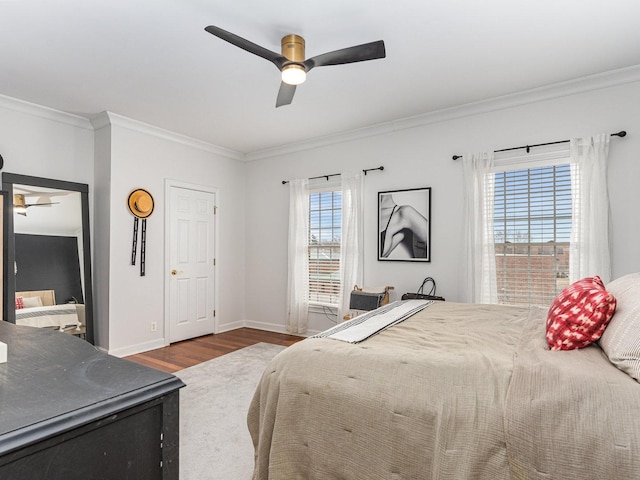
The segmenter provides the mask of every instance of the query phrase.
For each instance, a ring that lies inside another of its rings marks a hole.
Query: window
[[[494,182],[494,233],[498,302],[504,304],[549,306],[557,294],[569,284],[569,246],[572,222],[571,169],[569,164],[556,165],[495,173]]]
[[[309,197],[309,260],[309,299],[310,303],[333,306],[337,306],[341,290],[340,279],[341,233],[342,209],[342,194],[341,190],[312,192]]]

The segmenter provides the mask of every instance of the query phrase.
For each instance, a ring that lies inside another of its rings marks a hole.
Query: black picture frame
[[[378,261],[431,262],[431,187],[409,189],[378,192]]]

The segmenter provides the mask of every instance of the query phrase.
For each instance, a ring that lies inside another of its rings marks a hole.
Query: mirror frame
[[[94,344],[94,320],[93,297],[91,269],[91,260],[89,211],[88,184],[2,172],[2,188],[6,193],[8,199],[13,199],[13,184],[58,189],[79,192],[81,196],[81,206],[83,237],[84,297],[86,328],[86,339],[89,343]],[[15,298],[15,276],[14,272],[15,252],[14,220],[13,201],[4,201],[4,252],[3,291],[4,295],[3,310],[3,319],[11,323],[15,323],[15,303],[8,300]]]

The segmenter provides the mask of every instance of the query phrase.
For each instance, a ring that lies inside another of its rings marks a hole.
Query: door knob
[[[183,271],[174,269],[172,269],[171,272],[172,275],[175,275],[183,273]]]

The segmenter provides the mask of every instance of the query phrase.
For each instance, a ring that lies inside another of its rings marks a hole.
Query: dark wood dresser
[[[114,480],[179,479],[179,389],[184,385],[177,377],[105,354],[83,340],[52,330],[17,326],[0,320],[0,340],[8,345],[8,362],[0,365],[0,479],[23,480]]]

